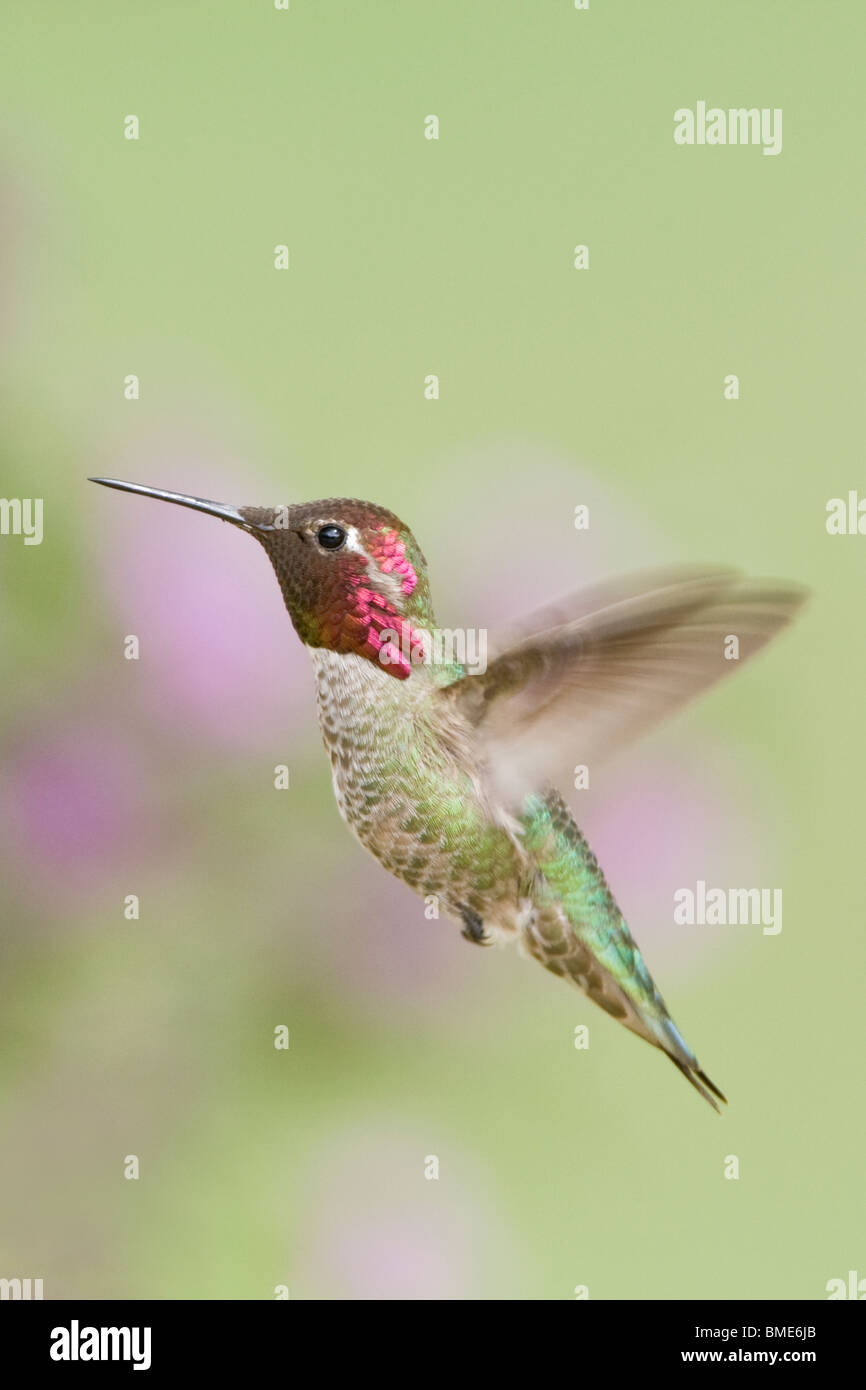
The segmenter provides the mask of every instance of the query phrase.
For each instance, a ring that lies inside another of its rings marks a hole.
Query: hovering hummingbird
[[[473,673],[452,656],[431,662],[429,634],[436,630],[424,557],[410,529],[381,506],[357,500],[331,499],[279,508],[236,507],[114,479],[93,478],[96,483],[182,505],[222,519],[256,537],[273,565],[293,626],[310,653],[316,678],[319,718],[340,813],[361,842],[388,870],[425,898],[433,895],[471,943],[513,940],[548,970],[576,985],[611,1016],[664,1052],[715,1110],[725,1097],[707,1076],[673,1022],[592,852],[555,785],[576,762],[587,765],[709,687],[729,669],[724,643],[737,636],[740,664],[788,622],[806,595],[785,581],[744,581],[734,570],[689,568],[651,572],[584,591],[558,609],[538,613],[486,667]]]

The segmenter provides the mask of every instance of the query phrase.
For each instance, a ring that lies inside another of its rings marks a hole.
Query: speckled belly
[[[485,798],[476,769],[465,770],[431,721],[431,689],[415,675],[400,683],[360,657],[313,650],[320,724],[332,767],[334,789],[340,812],[364,846],[392,873],[422,895],[437,895],[444,910],[457,918],[465,907],[493,926],[512,928],[518,915],[526,871],[524,856],[506,826],[498,822]]]

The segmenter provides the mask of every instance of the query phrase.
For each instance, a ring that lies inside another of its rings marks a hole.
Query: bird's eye
[[[316,534],[316,538],[321,547],[330,551],[335,551],[341,548],[345,543],[347,538],[345,530],[332,522],[321,527]]]

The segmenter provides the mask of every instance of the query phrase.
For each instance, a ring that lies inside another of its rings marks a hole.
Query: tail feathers
[[[727,1099],[706,1074],[696,1064],[690,1065],[671,1052],[666,1052],[670,1059],[691,1084],[718,1114],[722,1112],[715,1098],[727,1105]]]
[[[604,876],[565,803],[557,792],[550,789],[542,797],[529,798],[524,819],[524,844],[536,861],[532,913],[521,929],[522,947],[548,970],[578,986],[595,1003],[644,1040],[664,1051],[702,1097],[720,1114],[718,1102],[726,1103],[725,1097],[703,1071],[673,1021],[605,881]]]
[[[596,1004],[636,1034],[666,1054],[696,1090],[717,1113],[721,1113],[717,1100],[727,1104],[726,1097],[704,1072],[671,1018],[623,922],[619,931],[627,941],[632,963],[630,976],[618,979],[599,957],[575,933],[561,905],[557,904],[554,909],[539,913],[534,922],[525,929],[521,938],[524,949],[550,971],[576,985]]]
[[[657,1044],[666,1054],[690,1083],[714,1109],[717,1113],[721,1113],[716,1099],[727,1105],[727,1098],[699,1066],[696,1058],[671,1019],[666,1010],[657,1033]]]

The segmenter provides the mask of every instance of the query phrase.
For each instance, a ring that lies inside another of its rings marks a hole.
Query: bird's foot
[[[461,934],[465,940],[477,945],[487,946],[492,944],[492,938],[485,932],[483,922],[479,914],[470,908],[461,905],[459,909],[464,925]]]

